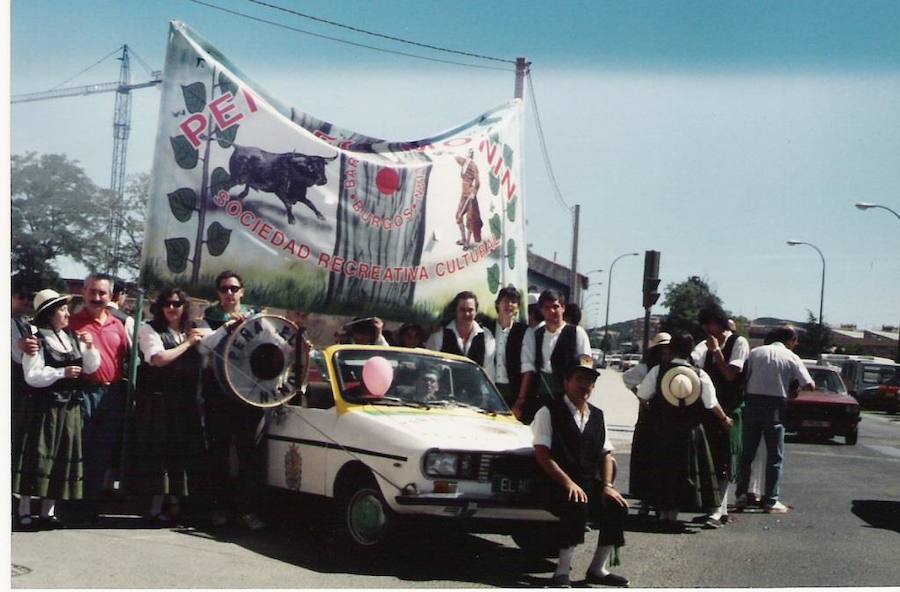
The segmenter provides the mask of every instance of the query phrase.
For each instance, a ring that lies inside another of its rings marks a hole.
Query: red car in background
[[[843,436],[847,445],[856,445],[858,437],[858,426],[860,419],[860,408],[858,402],[848,394],[837,368],[825,365],[808,365],[807,368],[816,386],[814,391],[801,391],[789,398],[787,407],[786,430],[804,436],[813,436],[827,438],[835,436]]]

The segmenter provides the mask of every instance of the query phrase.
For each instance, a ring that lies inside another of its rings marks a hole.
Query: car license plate
[[[526,493],[532,491],[533,479],[529,478],[519,478],[499,476],[495,476],[492,480],[492,493],[499,493],[513,494]]]
[[[831,426],[830,422],[825,420],[804,420],[800,422],[802,427],[821,428],[826,428]]]

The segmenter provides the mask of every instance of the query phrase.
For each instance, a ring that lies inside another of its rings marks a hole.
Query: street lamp
[[[864,202],[859,202],[855,204],[856,208],[860,210],[865,210],[875,208],[883,209],[888,211],[895,215],[900,220],[900,213],[886,206]]]
[[[824,297],[825,275],[826,265],[824,256],[820,249],[814,245],[808,242],[792,240],[785,241],[789,246],[806,245],[816,250],[822,261],[822,274],[820,298],[819,322],[820,326],[823,326],[823,305]]]
[[[616,257],[610,265],[608,281],[606,312],[604,330],[604,336],[603,340],[606,345],[608,345],[608,334],[609,312],[612,278],[613,269],[616,262],[623,257],[632,256],[638,256],[640,253],[635,252],[631,253],[625,253]],[[606,351],[604,348],[604,360],[605,362]]]

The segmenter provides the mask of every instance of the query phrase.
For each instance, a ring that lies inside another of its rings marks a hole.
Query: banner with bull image
[[[506,284],[527,290],[521,164],[521,101],[512,100],[459,127],[422,140],[390,142],[345,130],[284,105],[270,96],[184,23],[171,22],[142,260],[142,283],[149,288],[172,284],[184,287],[193,295],[215,298],[214,277],[226,268],[238,271],[245,278],[246,301],[260,305],[336,314],[383,316],[388,319],[428,321],[436,319],[454,294],[464,289],[477,293],[487,313],[498,289]]]

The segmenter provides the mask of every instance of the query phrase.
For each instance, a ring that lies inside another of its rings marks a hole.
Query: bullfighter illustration
[[[456,155],[455,160],[461,167],[460,175],[462,182],[460,199],[456,215],[456,221],[460,230],[461,239],[456,242],[466,250],[473,246],[473,241],[478,244],[481,240],[481,229],[483,224],[477,199],[477,193],[480,187],[479,170],[473,159],[474,151],[469,148],[466,159]]]

